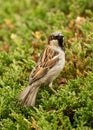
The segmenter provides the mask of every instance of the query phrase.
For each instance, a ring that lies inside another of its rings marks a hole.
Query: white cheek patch
[[[50,43],[50,45],[58,46],[58,40],[51,40]]]
[[[63,39],[64,41],[64,36]]]

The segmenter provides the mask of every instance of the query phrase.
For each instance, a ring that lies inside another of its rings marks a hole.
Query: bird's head
[[[62,32],[56,32],[52,33],[49,37],[48,42],[50,45],[53,45],[57,47],[59,46],[61,49],[65,51],[64,42],[64,36],[60,33]]]

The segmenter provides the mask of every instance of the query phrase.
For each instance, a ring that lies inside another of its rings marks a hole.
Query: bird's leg
[[[54,94],[58,95],[57,91],[53,89],[52,81],[49,85],[49,87],[53,93],[56,93]]]

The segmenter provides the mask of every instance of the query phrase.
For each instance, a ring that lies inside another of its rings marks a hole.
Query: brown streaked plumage
[[[52,68],[56,63],[58,61],[58,57],[56,57],[58,54],[59,53],[53,50],[50,50],[52,49],[48,46],[44,51],[40,57],[40,59],[37,63],[36,68],[35,66],[35,70],[33,70],[30,76],[29,85],[36,81],[37,80],[43,77],[48,71],[48,69]],[[48,53],[48,57],[47,55]]]
[[[47,45],[47,46],[40,56],[40,57],[35,67],[32,71],[30,75],[29,82],[29,86],[20,94],[19,99],[22,100],[22,104],[28,106],[34,106],[35,104],[35,102],[36,96],[40,86],[43,84],[49,84],[50,89],[52,86],[52,82],[57,76],[63,68],[64,67],[65,59],[64,47],[63,38],[62,34],[60,32],[56,32],[54,33],[49,37],[49,41],[47,41],[51,44]]]

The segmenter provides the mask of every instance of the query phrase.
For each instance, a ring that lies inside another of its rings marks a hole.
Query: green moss
[[[48,130],[76,130],[93,130],[93,67],[93,13],[92,15],[93,8],[93,0],[89,1],[85,0],[69,0],[71,1],[64,0],[60,0],[56,1],[52,0],[43,1],[31,0],[20,0],[20,3],[18,0],[14,1],[10,0],[4,0],[0,2],[0,64],[0,130]],[[57,79],[54,83],[54,87],[58,92],[59,96],[58,97],[53,93],[49,90],[48,86],[41,87],[36,100],[36,107],[21,107],[18,98],[19,93],[28,85],[28,79],[29,75],[35,64],[35,62],[45,46],[45,42],[47,42],[47,38],[52,32],[57,30],[60,30],[64,34],[65,38],[66,54],[66,61],[65,68]],[[36,32],[39,32],[39,37],[36,36]],[[80,21],[77,19],[80,18]]]

